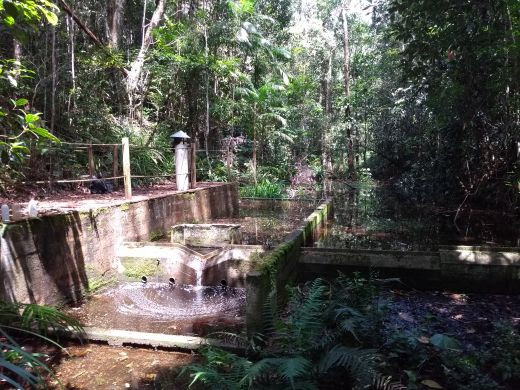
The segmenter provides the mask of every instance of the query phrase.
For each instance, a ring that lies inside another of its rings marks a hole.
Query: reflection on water
[[[377,185],[370,183],[363,185],[356,184],[334,183],[334,222],[329,228],[329,234],[317,242],[315,246],[360,249],[413,250],[436,250],[439,245],[478,245],[501,246],[517,246],[518,233],[520,226],[514,215],[499,214],[489,210],[461,209],[455,221],[456,210],[420,205],[399,197],[389,186]]]
[[[177,286],[166,283],[124,283],[102,294],[95,296],[79,308],[71,310],[71,314],[82,321],[86,326],[171,334],[202,335],[219,330],[240,330],[243,324],[243,313],[245,306],[245,289],[239,288],[191,286],[189,285]]]

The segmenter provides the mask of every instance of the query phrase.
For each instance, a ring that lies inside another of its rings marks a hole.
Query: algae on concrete
[[[133,279],[139,279],[144,276],[151,276],[156,275],[159,269],[158,264],[158,259],[140,259],[137,261],[126,261],[122,258],[122,263],[125,269],[123,273],[126,277]]]

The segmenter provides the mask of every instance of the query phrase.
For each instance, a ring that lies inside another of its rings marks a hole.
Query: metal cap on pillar
[[[175,167],[176,185],[178,191],[185,191],[189,189],[189,172],[190,168],[189,163],[190,147],[187,141],[190,137],[186,133],[182,131],[178,131],[170,136],[170,138],[175,149]]]

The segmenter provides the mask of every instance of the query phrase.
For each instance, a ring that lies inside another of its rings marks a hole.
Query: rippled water
[[[221,330],[232,331],[240,331],[243,326],[243,314],[245,309],[246,297],[245,289],[241,288],[192,286],[188,285],[176,285],[172,286],[166,283],[124,283],[93,297],[81,307],[71,310],[70,314],[82,321],[85,325],[106,328],[171,334],[202,335]]]
[[[188,285],[182,286],[172,286],[162,283],[150,283],[142,286],[136,283],[122,285],[108,294],[117,304],[118,313],[147,317],[149,319],[168,321],[172,319],[176,319],[197,316],[203,316],[232,311],[238,311],[245,303],[245,289],[193,286]]]

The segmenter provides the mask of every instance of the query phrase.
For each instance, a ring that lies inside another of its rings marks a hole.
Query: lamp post
[[[189,189],[189,157],[190,147],[187,140],[191,138],[184,132],[182,131],[178,131],[171,135],[170,138],[174,147],[175,151],[175,172],[177,191],[185,191]]]

